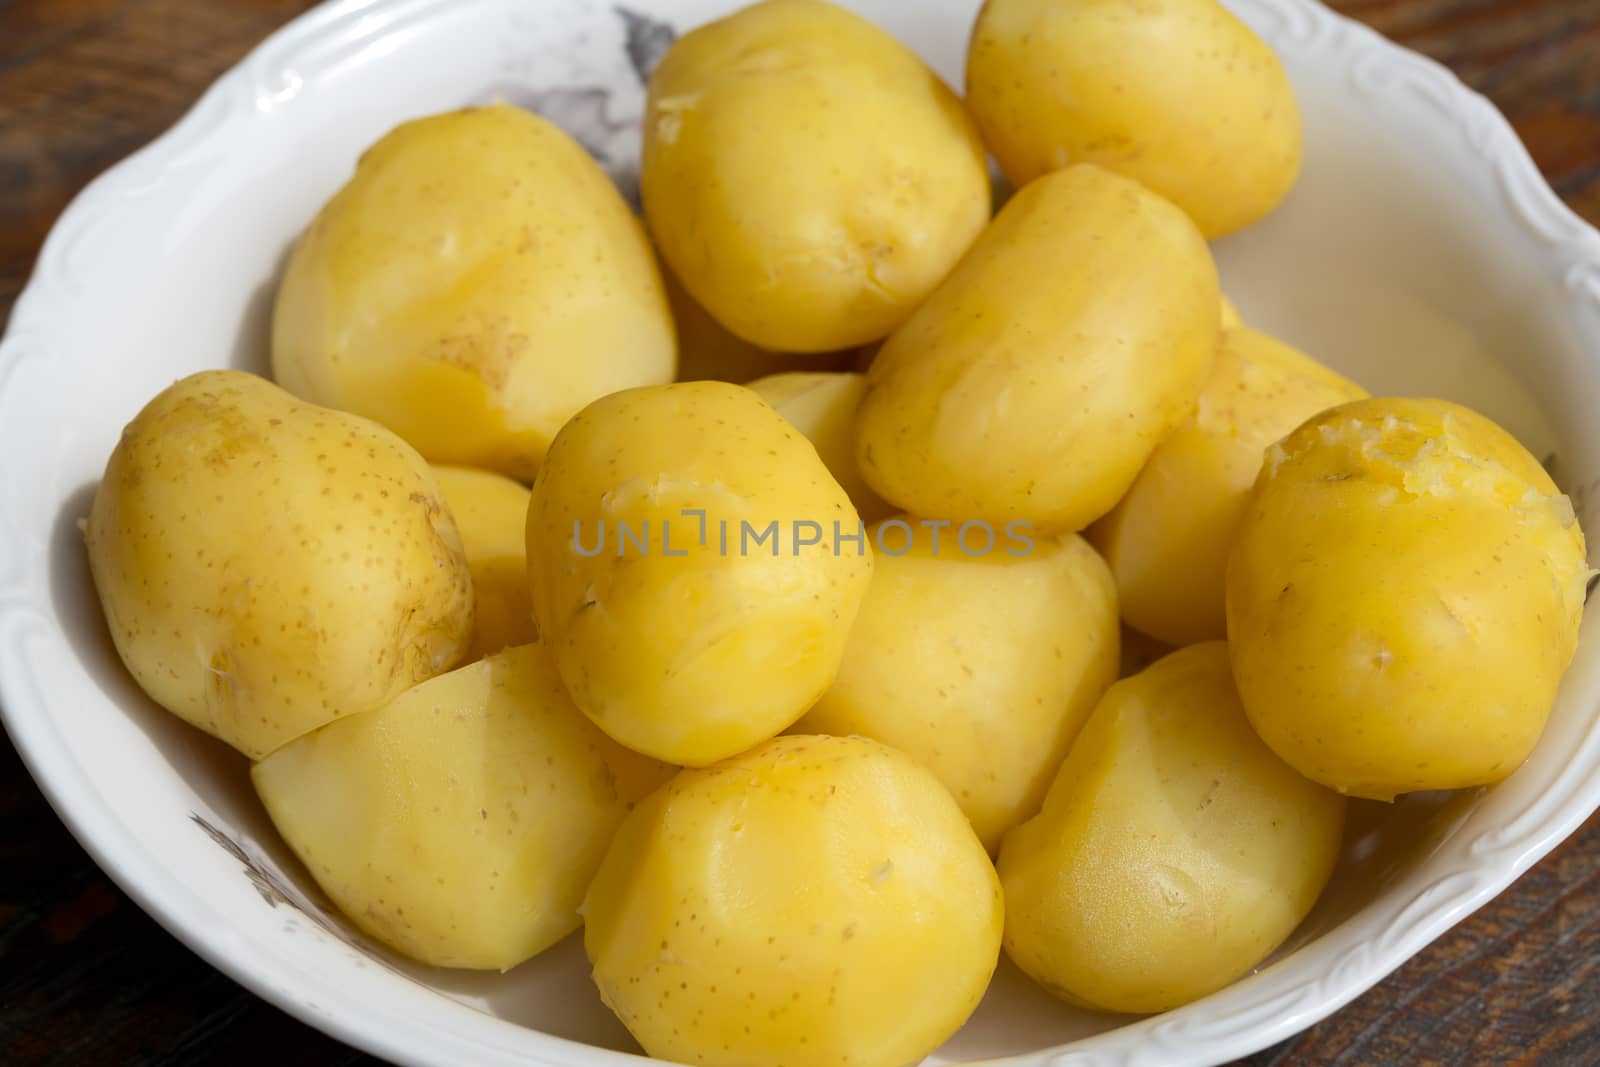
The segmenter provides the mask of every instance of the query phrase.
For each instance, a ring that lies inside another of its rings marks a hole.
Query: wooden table
[[[0,1063],[14,1067],[74,1063],[344,1064],[366,1060],[245,992],[195,957],[122,895],[71,840],[8,745],[0,745]],[[8,313],[48,228],[72,195],[97,173],[168,127],[213,78],[273,28],[312,4],[302,0],[0,0],[0,323]],[[1499,898],[1339,1014],[1249,1063],[1448,1064],[1600,1063],[1600,924],[1600,818],[1594,820]],[[1600,223],[1600,0],[1335,0],[1333,6],[1449,65],[1508,113],[1557,192],[1590,221]]]

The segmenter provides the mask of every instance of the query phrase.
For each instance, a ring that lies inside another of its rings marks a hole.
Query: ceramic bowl
[[[78,525],[120,429],[148,398],[182,374],[217,365],[263,370],[269,306],[289,242],[349,173],[360,150],[401,119],[499,97],[540,110],[570,129],[629,187],[634,183],[643,72],[679,31],[733,7],[722,0],[337,0],[291,23],[218,81],[178,127],[95,182],[59,220],[0,347],[0,696],[9,733],[62,818],[110,875],[179,939],[261,996],[336,1037],[403,1064],[613,1067],[639,1062],[636,1048],[594,994],[576,937],[507,975],[446,972],[406,964],[370,944],[339,922],[271,830],[235,755],[151,705],[118,665],[92,597]],[[1303,178],[1276,215],[1216,247],[1226,286],[1250,321],[1354,375],[1376,392],[1446,395],[1495,416],[1551,465],[1590,531],[1600,531],[1600,431],[1590,399],[1600,394],[1600,236],[1559,204],[1500,114],[1443,69],[1306,0],[1229,0],[1283,56],[1304,109],[1307,143]],[[1356,804],[1341,872],[1312,917],[1268,966],[1214,996],[1155,1018],[1080,1013],[1048,998],[1005,965],[975,1018],[928,1062],[1044,1065],[1216,1063],[1280,1041],[1349,1001],[1504,887],[1582,822],[1600,800],[1600,626],[1591,618],[1547,732],[1529,762],[1498,788],[1446,797],[1413,796],[1392,809]],[[976,0],[854,0],[849,4],[902,37],[956,86]]]

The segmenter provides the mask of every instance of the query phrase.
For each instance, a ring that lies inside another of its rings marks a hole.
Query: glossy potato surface
[[[438,966],[504,970],[540,952],[580,925],[579,904],[617,826],[634,803],[670,776],[673,770],[618,746],[589,723],[568,699],[545,649],[531,644],[506,650],[412,688],[381,709],[340,720],[285,747],[253,767],[252,780],[279,831],[336,906],[364,932],[413,959]]]
[[[931,774],[900,753],[867,739],[784,736],[711,768],[685,771],[632,812],[617,835],[585,899],[585,944],[602,997],[652,1057],[722,1067],[899,1067],[918,1062],[959,1028],[977,1005],[997,964],[1002,920],[1001,894],[993,867],[956,804]]]
[[[788,372],[763,377],[748,383],[749,387],[764,399],[812,443],[834,477],[849,495],[863,521],[874,522],[891,514],[895,510],[868,486],[859,471],[854,448],[855,422],[860,402],[867,386],[864,374],[847,372]]]
[[[1194,414],[1158,447],[1115,509],[1091,528],[1090,537],[1106,558],[1116,579],[1122,617],[1131,625],[1161,641],[1175,646],[1225,638],[1224,579],[1229,552],[1267,447],[1318,412],[1365,395],[1363,389],[1300,352],[1258,331],[1242,327],[1225,331],[1211,373],[1200,394]]]
[[[446,502],[459,528],[472,578],[476,606],[473,637],[466,659],[476,660],[509,647],[531,643],[537,638],[527,577],[525,527],[530,491],[518,482],[489,471],[436,465],[433,469]]]
[[[1332,871],[1340,847],[1344,799],[1302,777],[1275,756],[1252,731],[1231,680],[1226,645],[1215,641],[1179,650],[1107,690],[1059,771],[1039,815],[1007,834],[998,863],[1006,901],[1005,950],[1018,965],[1053,993],[1077,1005],[1114,1012],[1146,1013],[1168,1010],[1216,991],[1249,972],[1290,934],[1312,907]]]
[[[1244,22],[1213,0],[988,0],[979,16],[970,45],[967,68],[968,103],[986,142],[1009,179],[1018,186],[1071,163],[1093,162],[1139,181],[1184,209],[1209,238],[1248,226],[1275,208],[1295,183],[1301,160],[1301,118],[1291,84],[1277,56]]]
[[[649,82],[641,178],[644,209],[659,249],[692,296],[734,334],[765,349],[823,353],[880,339],[900,323],[960,257],[990,217],[991,192],[983,148],[961,102],[909,49],[861,17],[823,0],[764,0],[681,36],[654,71]]]
[[[1047,175],[1017,193],[957,267],[882,348],[867,371],[868,387],[858,417],[857,456],[864,479],[886,500],[919,516],[960,520],[1029,521],[1044,531],[1076,531],[1113,508],[1153,451],[1191,412],[1212,361],[1220,329],[1218,279],[1209,250],[1193,224],[1169,202],[1106,170],[1083,164]]]
[[[1306,775],[1351,795],[1384,800],[1412,790],[1459,788],[1499,781],[1521,764],[1543,732],[1560,680],[1575,651],[1590,570],[1573,506],[1531,454],[1506,432],[1476,412],[1438,399],[1370,398],[1322,412],[1270,450],[1230,556],[1226,591],[1228,632],[1239,689],[1252,723],[1275,752]]]
[[[882,531],[885,548],[876,554],[874,575],[835,682],[795,728],[802,733],[869,736],[916,758],[947,785],[988,850],[995,852],[1005,831],[1037,812],[1050,781],[1102,692],[1117,677],[1119,633],[1115,588],[1105,564],[1090,546],[1078,536],[1030,538],[1027,542],[996,538],[988,552],[982,530],[917,525],[904,553],[899,531]]]
[[[775,351],[759,347],[732,334],[695,300],[669,272],[664,277],[677,331],[679,359],[676,381],[721,381],[746,385],[759,378],[791,372],[820,372],[850,368],[856,351],[801,353]]]
[[[440,114],[400,125],[363,154],[352,178],[323,208],[294,248],[278,297],[273,324],[273,374],[286,389],[316,402],[362,414],[395,430],[432,462],[489,468],[526,481],[561,424],[587,402],[622,388],[671,381],[675,368],[675,330],[660,275],[642,226],[604,171],[575,140],[538,115],[504,104]]]
[[[535,482],[527,529],[529,568],[537,623],[577,704],[607,733],[628,746],[673,763],[699,766],[737,754],[790,726],[832,682],[872,569],[872,551],[850,499],[800,432],[749,389],[716,381],[622,391],[592,404],[563,428]]]

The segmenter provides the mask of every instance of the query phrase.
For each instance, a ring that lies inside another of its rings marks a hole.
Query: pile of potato
[[[285,839],[349,921],[402,954],[443,967],[510,968],[582,926],[599,993],[652,1056],[733,1067],[910,1064],[946,1040],[982,999],[1001,950],[1061,999],[1110,1012],[1158,1012],[1213,992],[1257,966],[1308,914],[1337,862],[1345,798],[1490,784],[1513,771],[1535,745],[1574,647],[1590,569],[1571,504],[1518,442],[1481,416],[1441,400],[1380,398],[1239,320],[1222,296],[1207,239],[1259,220],[1289,192],[1300,161],[1299,113],[1278,59],[1215,0],[989,0],[973,29],[964,102],[877,27],[822,0],[766,0],[680,38],[651,77],[644,129],[641,224],[594,160],[549,122],[503,105],[403,124],[375,145],[298,242],[276,303],[272,382],[234,371],[201,372],[164,390],[130,423],[111,457],[86,527],[91,568],[118,652],[152,699],[249,756],[256,788]],[[1117,681],[1123,623],[1175,651]],[[995,215],[987,152],[1017,190]]]

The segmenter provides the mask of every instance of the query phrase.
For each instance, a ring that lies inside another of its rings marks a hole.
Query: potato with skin
[[[295,247],[279,294],[273,324],[273,374],[282,386],[310,400],[365,415],[395,430],[433,462],[495,469],[518,479],[530,480],[549,441],[567,418],[591,400],[622,388],[671,381],[675,368],[675,333],[657,264],[641,224],[600,166],[568,135],[541,117],[506,104],[447,113],[402,124],[364,153],[351,180],[326,204]]]
[[[595,402],[562,428],[535,483],[527,527],[529,569],[536,619],[577,705],[612,737],[634,749],[674,763],[699,766],[739,753],[790,726],[832,682],[872,570],[872,552],[849,498],[799,431],[747,388],[714,381],[624,391]]]
[[[305,403],[255,375],[225,370],[193,374],[159,393],[124,430],[94,497],[85,532],[91,573],[117,651],[137,682],[156,703],[255,759],[338,717],[376,708],[402,691],[457,664],[467,647],[474,619],[471,580],[458,531],[427,463],[397,436],[365,419]]]
[[[908,550],[902,554],[878,553],[871,583],[834,684],[796,726],[798,733],[868,736],[904,752],[932,771],[954,796],[987,850],[995,852],[1005,831],[1037,812],[1052,778],[1102,692],[1118,677],[1119,629],[1114,583],[1101,557],[1079,536],[1038,537],[974,556],[963,549],[959,530],[917,524]],[[984,541],[975,529],[965,541],[976,552]]]
[[[1267,447],[1320,411],[1367,395],[1360,387],[1289,346],[1253,329],[1226,330],[1208,381],[1201,392],[1195,413],[1157,448],[1116,508],[1091,528],[1089,536],[1109,564],[1116,581],[1122,616],[1129,624],[1167,644],[1177,646],[1225,638],[1224,581],[1228,555]]]
[[[885,499],[917,515],[956,520],[1029,521],[1044,530],[1076,531],[1112,509],[1155,447],[1190,414],[1218,344],[1220,299],[1216,270],[1202,236],[1178,209],[1129,180],[1087,164],[1052,173],[1017,192],[955,270],[888,341],[872,363],[858,419],[857,456],[864,479]]]
[[[381,709],[341,719],[280,749],[252,768],[252,781],[280,833],[333,902],[362,931],[412,959],[437,966],[505,970],[544,950],[580,925],[579,904],[617,826],[637,801],[671,777],[674,769],[627,750],[603,735],[570,703],[545,648],[529,645],[508,649],[408,690]]]
[[[1301,118],[1291,84],[1276,54],[1245,24],[1215,0],[988,0],[975,25],[967,59],[967,102],[989,148],[1010,180],[1019,186],[1053,170],[1078,162],[1096,163],[1138,181],[1186,211],[1209,239],[1257,222],[1280,203],[1294,184],[1301,162]]]
[[[460,531],[472,578],[476,607],[472,641],[466,657],[469,662],[513,646],[531,643],[537,639],[527,578],[525,527],[530,491],[523,485],[496,473],[468,468],[433,466],[434,474]]]
[[[918,1062],[956,1031],[978,1005],[997,963],[1004,908],[994,869],[957,806],[933,776],[906,756],[865,738],[785,736],[708,769],[685,771],[641,804],[623,823],[585,899],[585,945],[601,996],[651,1056],[720,1067],[898,1067]]]
[[[1484,785],[1505,778],[1525,760],[1544,728],[1562,675],[1574,654],[1590,570],[1574,508],[1531,454],[1490,420],[1456,404],[1430,399],[1374,398],[1341,405],[1310,420],[1270,449],[1230,555],[1226,589],[1227,625],[1235,675],[1250,720],[1268,745],[1299,772],[1349,795],[1386,800],[1403,792]]]
[[[1056,995],[1080,1007],[1141,1014],[1169,1010],[1222,988],[1260,964],[1308,914],[1331,874],[1340,849],[1344,802],[1338,795],[1301,777],[1272,753],[1251,730],[1231,680],[1226,646],[1218,641],[1181,649],[1107,691],[1060,769],[1040,814],[1007,834],[997,863],[1006,901],[1005,949],[1016,964]]]
[[[748,387],[764,399],[811,442],[835,479],[851,498],[863,522],[874,522],[891,514],[895,510],[867,485],[857,467],[854,446],[855,417],[866,386],[864,374],[844,372],[790,372],[764,377],[750,382]]]
[[[900,323],[955,263],[990,218],[991,192],[983,147],[960,101],[909,49],[859,16],[822,0],[765,0],[685,34],[665,55],[649,79],[641,175],[644,212],[662,255],[693,297],[734,334],[765,349],[824,353],[881,339]]]

